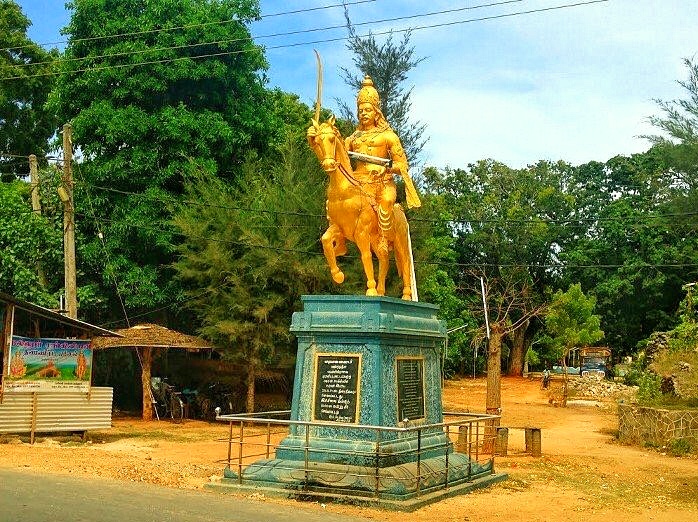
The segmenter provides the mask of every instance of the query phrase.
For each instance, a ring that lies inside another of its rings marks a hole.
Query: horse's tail
[[[398,273],[403,281],[409,278],[412,294],[412,300],[417,302],[417,295],[415,275],[413,259],[409,229],[409,225],[403,207],[399,204],[394,205],[394,244],[393,242]]]

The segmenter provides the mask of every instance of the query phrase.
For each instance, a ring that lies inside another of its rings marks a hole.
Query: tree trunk
[[[247,367],[247,379],[246,412],[250,414],[254,412],[255,400],[255,388],[256,366],[255,358],[251,357],[249,361]]]
[[[509,363],[508,374],[509,376],[518,377],[522,377],[526,353],[527,352],[525,338],[526,331],[530,321],[526,321],[523,325],[512,332],[511,336],[512,342],[512,346]]]
[[[563,371],[563,375],[562,398],[562,402],[561,407],[567,407],[568,389],[568,383],[569,379],[568,377],[567,358],[569,354],[569,349],[565,354],[562,359]]]
[[[498,322],[491,325],[491,330],[488,348],[487,375],[486,410],[487,414],[499,415],[501,411],[501,354],[502,340],[504,336],[502,328]]]
[[[502,328],[499,323],[493,323],[491,327],[490,337],[488,345],[487,376],[486,403],[486,413],[489,415],[501,415],[501,354],[502,340],[504,336]],[[493,454],[495,449],[495,441],[498,427],[500,426],[500,418],[490,420],[486,421],[482,451],[486,454]]]
[[[141,348],[135,348],[141,352],[142,376],[142,391],[143,395],[142,404],[142,418],[144,421],[148,421],[152,420],[152,402],[150,392],[151,371],[152,361],[152,347],[145,347]]]

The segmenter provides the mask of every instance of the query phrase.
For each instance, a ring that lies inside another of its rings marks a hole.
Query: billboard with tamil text
[[[17,336],[12,336],[4,382],[4,391],[73,391],[87,392],[90,388],[92,368],[92,351],[89,340],[55,339],[32,338]]]

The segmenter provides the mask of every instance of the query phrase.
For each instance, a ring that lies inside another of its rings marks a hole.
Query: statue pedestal
[[[438,498],[491,483],[506,477],[494,474],[492,460],[482,465],[471,461],[466,454],[456,453],[442,425],[440,357],[446,333],[444,324],[437,319],[437,306],[391,298],[356,296],[303,296],[304,311],[293,314],[291,330],[298,338],[298,345],[291,420],[309,424],[292,424],[287,437],[277,446],[275,458],[257,461],[242,471],[242,478],[228,468],[223,483],[287,490],[319,491],[327,496],[374,497],[389,501],[406,501],[433,491]]]

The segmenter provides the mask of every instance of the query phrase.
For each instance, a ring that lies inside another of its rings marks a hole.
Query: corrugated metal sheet
[[[70,431],[82,431],[94,429],[111,428],[111,418],[113,389],[104,387],[92,387],[89,401],[86,394],[77,394],[73,392],[37,393],[36,426],[35,433],[44,433]],[[32,393],[24,392],[10,392],[4,394],[3,400],[0,406],[0,433],[30,433],[32,425],[32,408],[33,402]]]

